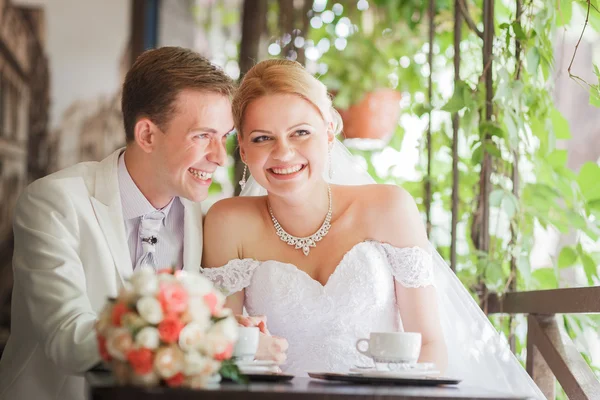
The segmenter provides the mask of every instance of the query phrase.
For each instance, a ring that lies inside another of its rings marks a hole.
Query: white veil
[[[508,343],[496,330],[461,282],[430,242],[429,249],[433,256],[434,280],[438,299],[439,313],[448,351],[448,367],[445,375],[462,379],[464,384],[517,395],[545,399],[542,393],[510,350]],[[375,183],[374,179],[354,160],[352,154],[336,139],[332,150],[333,178],[329,178],[327,168],[324,176],[327,182],[340,185],[358,185]],[[266,190],[250,177],[240,195],[245,196],[255,196],[266,195]]]

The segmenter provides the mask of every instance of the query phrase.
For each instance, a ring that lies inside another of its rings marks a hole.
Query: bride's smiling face
[[[245,110],[240,143],[242,157],[256,181],[268,191],[281,196],[285,196],[300,190],[312,182],[323,180],[323,172],[327,162],[328,145],[333,141],[333,135],[316,107],[299,96],[284,94],[265,95],[250,103]]]

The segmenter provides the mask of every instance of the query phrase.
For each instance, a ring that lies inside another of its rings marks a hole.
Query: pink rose
[[[158,326],[159,335],[161,340],[166,343],[174,343],[178,341],[180,333],[184,326],[183,322],[179,320],[178,316],[169,315],[160,322]]]
[[[210,293],[203,296],[203,298],[205,303],[208,307],[211,313],[211,315],[215,315],[219,312],[218,305],[219,302],[217,297],[215,293]]]
[[[140,375],[144,375],[148,374],[152,372],[153,366],[153,361],[154,356],[152,350],[145,348],[141,348],[130,350],[127,354],[127,359],[131,365],[136,374]]]
[[[128,312],[129,312],[129,310],[125,303],[119,302],[113,307],[111,318],[112,320],[112,324],[116,326],[121,326],[121,322],[122,316]]]
[[[98,346],[99,352],[102,359],[107,362],[110,362],[112,358],[108,352],[107,350],[106,343],[106,338],[103,336],[98,334],[97,336]]]
[[[188,294],[183,286],[175,282],[171,283],[161,282],[158,297],[158,299],[162,307],[165,314],[175,313],[180,314],[186,311],[188,303]]]
[[[185,378],[183,374],[180,372],[171,377],[172,378],[165,379],[166,384],[170,387],[177,387],[181,386],[184,382]]]
[[[222,351],[218,353],[214,354],[214,359],[218,361],[221,361],[230,359],[232,355],[234,347],[232,343],[228,343]]]

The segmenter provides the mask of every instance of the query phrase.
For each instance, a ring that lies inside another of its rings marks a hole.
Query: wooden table
[[[114,379],[108,372],[87,372],[86,377],[89,387],[89,400],[208,400],[217,399],[221,400],[230,399],[268,400],[272,399],[293,400],[305,399],[310,400],[396,399],[411,400],[439,399],[502,400],[512,400],[527,399],[527,397],[516,397],[485,389],[465,386],[429,387],[385,386],[362,385],[328,382],[301,377],[297,377],[287,383],[251,383],[247,385],[242,385],[228,382],[221,383],[218,388],[199,390],[161,388],[146,389],[131,387],[122,387],[116,386]]]

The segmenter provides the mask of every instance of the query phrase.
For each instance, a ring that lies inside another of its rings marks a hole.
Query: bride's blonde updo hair
[[[333,133],[337,135],[342,129],[342,120],[337,111],[333,108],[331,99],[328,94],[325,85],[305,70],[303,66],[297,62],[283,59],[270,59],[258,63],[246,73],[232,101],[232,106],[235,128],[241,135],[245,111],[249,104],[263,96],[275,94],[289,94],[299,96],[313,105],[319,112],[324,121],[333,123]]]

